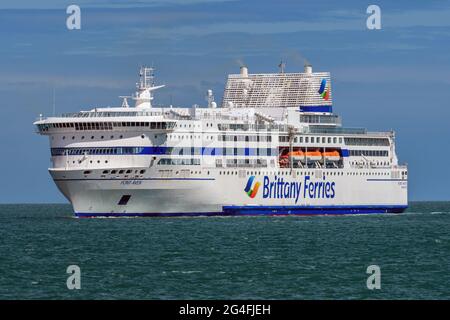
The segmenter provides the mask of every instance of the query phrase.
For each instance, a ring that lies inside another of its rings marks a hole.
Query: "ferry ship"
[[[59,189],[72,205],[77,217],[237,215],[303,215],[401,213],[407,208],[407,165],[400,165],[396,153],[394,132],[369,132],[363,128],[343,127],[341,118],[333,112],[333,105],[330,72],[312,72],[312,65],[305,65],[303,72],[285,73],[283,63],[278,73],[249,74],[247,66],[242,66],[239,73],[228,75],[221,106],[215,102],[212,90],[207,90],[205,106],[180,107],[168,106],[153,106],[154,91],[165,86],[155,85],[154,68],[141,67],[136,92],[130,96],[124,96],[121,107],[97,107],[90,110],[44,118],[41,114],[35,123],[38,134],[49,136],[51,155],[50,174]],[[134,101],[134,106],[129,105],[128,100]]]

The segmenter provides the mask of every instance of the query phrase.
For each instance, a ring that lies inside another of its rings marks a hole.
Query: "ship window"
[[[108,174],[110,172],[108,170],[104,170],[103,173],[104,174]]]
[[[305,143],[309,143],[309,137],[305,137]]]
[[[119,174],[123,174],[124,172],[124,170],[119,170]]]
[[[140,170],[140,174],[144,174],[145,172],[145,170]]]
[[[111,174],[116,174],[117,172],[117,170],[111,170]]]
[[[91,171],[89,170],[87,170],[83,172],[85,175],[86,173],[86,175],[91,173]]]
[[[133,171],[131,170],[127,170],[126,173],[127,174],[131,173]]]

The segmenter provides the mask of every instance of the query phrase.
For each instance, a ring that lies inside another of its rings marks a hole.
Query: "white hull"
[[[321,207],[320,214],[333,214],[335,209],[342,209],[338,213],[369,213],[357,209],[379,208],[383,212],[399,212],[407,206],[407,179],[392,179],[390,175],[391,171],[382,169],[359,172],[364,175],[351,175],[349,170],[339,170],[339,175],[333,170],[321,170],[301,169],[293,170],[285,169],[274,171],[265,171],[255,175],[254,183],[259,182],[260,187],[253,199],[244,190],[251,174],[249,170],[233,170],[234,175],[221,175],[218,170],[210,170],[210,176],[200,174],[188,177],[179,177],[161,178],[149,171],[148,175],[134,179],[123,179],[111,177],[103,178],[93,172],[89,179],[84,178],[81,171],[66,172],[50,171],[58,187],[72,204],[76,214],[82,216],[119,215],[200,214],[225,214],[229,213],[244,214],[255,210],[246,211],[245,208],[254,209],[260,208],[262,213],[271,208],[274,214],[308,214],[303,209]],[[270,182],[279,181],[281,186],[276,192],[275,185],[270,193]],[[119,201],[125,195],[131,196],[126,205],[120,205]],[[327,195],[326,183],[331,184]],[[307,187],[305,191],[305,180]]]

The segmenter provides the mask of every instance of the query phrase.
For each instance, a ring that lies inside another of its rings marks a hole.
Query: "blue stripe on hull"
[[[404,212],[407,207],[406,205],[388,205],[382,206],[372,205],[362,206],[224,206],[223,211],[213,212],[182,212],[164,213],[160,212],[142,213],[74,213],[78,217],[178,217],[183,216],[187,217],[200,216],[247,216],[270,215],[339,215],[362,214],[400,213]]]

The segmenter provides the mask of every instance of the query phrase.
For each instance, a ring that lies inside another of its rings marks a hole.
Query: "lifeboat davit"
[[[340,159],[340,155],[338,151],[325,151],[327,152],[323,152],[323,156],[326,161],[339,161]]]

